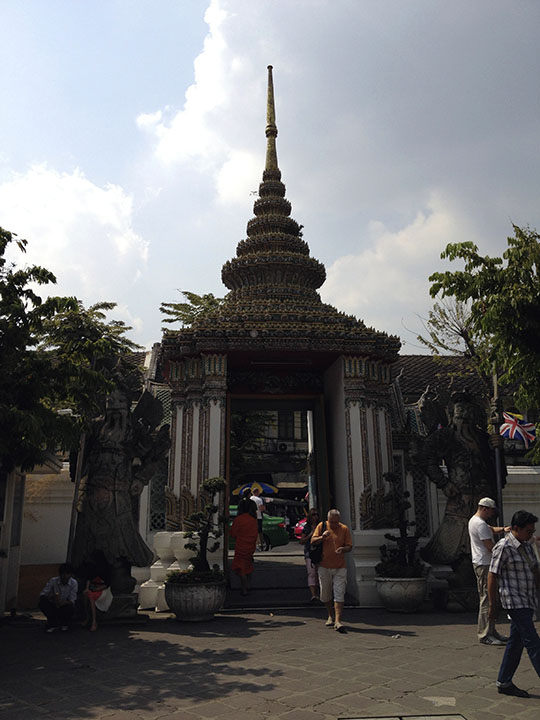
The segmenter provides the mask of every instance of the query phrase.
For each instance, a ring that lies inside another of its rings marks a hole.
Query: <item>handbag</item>
[[[320,563],[322,559],[323,551],[323,542],[322,542],[315,545],[310,543],[310,546],[309,550],[308,555],[312,563],[316,565]],[[325,529],[326,522],[323,522],[322,533]]]

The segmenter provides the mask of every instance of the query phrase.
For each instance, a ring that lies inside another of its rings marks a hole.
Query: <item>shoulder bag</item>
[[[323,542],[316,544],[310,544],[310,548],[308,554],[309,557],[312,563],[316,565],[320,563],[322,559],[323,551]],[[325,530],[326,522],[323,522],[323,525],[321,535]]]

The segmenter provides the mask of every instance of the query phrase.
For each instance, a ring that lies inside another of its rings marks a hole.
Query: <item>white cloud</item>
[[[212,0],[205,14],[208,31],[202,51],[194,60],[194,82],[186,89],[184,107],[174,114],[169,107],[138,115],[136,120],[138,127],[153,137],[155,158],[165,167],[190,164],[192,169],[212,178],[214,190],[218,204],[244,202],[255,180],[262,173],[261,156],[251,152],[246,148],[245,135],[231,121],[231,103],[239,92],[237,84],[243,85],[244,97],[249,96],[249,82],[253,80],[252,63],[235,53],[230,43],[230,21],[234,20],[233,14],[224,9],[224,0]],[[236,117],[245,119],[245,115],[236,106]],[[260,86],[260,74],[256,81]]]
[[[429,295],[429,275],[435,271],[443,269],[440,254],[447,244],[462,236],[471,239],[472,231],[448,199],[434,192],[426,210],[420,210],[409,225],[396,231],[390,231],[381,221],[372,221],[362,242],[364,247],[357,252],[342,256],[327,268],[327,280],[322,289],[321,294],[324,300],[357,317],[376,329],[400,336],[406,341],[412,339],[407,329],[416,333],[420,331],[418,315],[425,317],[432,304]]]
[[[156,131],[156,128],[159,128],[163,117],[163,113],[160,109],[152,113],[143,113],[139,115],[136,119],[137,124],[140,129],[152,131]]]
[[[148,245],[132,228],[133,202],[120,186],[109,184],[102,188],[94,184],[78,169],[70,173],[60,173],[43,165],[34,165],[25,173],[14,174],[10,180],[0,184],[0,212],[2,226],[29,240],[25,256],[16,255],[17,264],[28,263],[43,265],[57,276],[58,284],[51,290],[56,294],[76,295],[87,305],[103,300],[117,302],[137,284],[145,267],[148,255]],[[130,323],[137,326],[137,317],[129,316]]]
[[[211,127],[210,116],[224,106],[228,99],[225,90],[225,69],[228,65],[225,56],[228,52],[222,29],[223,24],[228,16],[218,0],[212,0],[205,14],[205,20],[209,27],[203,50],[194,62],[194,82],[186,91],[184,107],[169,119],[166,112],[160,110],[139,115],[136,121],[139,127],[153,133],[157,142],[155,152],[158,159],[164,164],[180,163],[196,158],[202,162],[204,168],[208,169],[208,163],[214,164],[219,156],[227,152],[218,133]]]
[[[234,203],[246,206],[246,200],[252,191],[257,189],[258,185],[254,180],[261,175],[260,158],[252,153],[240,150],[231,150],[228,158],[217,174],[216,186],[218,194],[218,201],[223,204]]]

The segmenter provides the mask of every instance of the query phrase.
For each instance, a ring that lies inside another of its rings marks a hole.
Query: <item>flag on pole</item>
[[[535,439],[536,428],[534,424],[525,421],[517,414],[512,414],[507,412],[503,412],[503,422],[500,427],[499,434],[506,438],[520,440],[524,443],[526,449],[528,449],[530,445]]]

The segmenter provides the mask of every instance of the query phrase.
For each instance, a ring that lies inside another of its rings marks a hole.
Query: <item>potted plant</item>
[[[201,492],[199,500],[200,509],[191,514],[186,520],[191,530],[186,533],[188,541],[184,546],[196,553],[191,559],[191,566],[186,570],[175,570],[168,573],[165,582],[165,596],[168,606],[175,614],[178,621],[200,621],[212,619],[215,613],[223,604],[226,594],[225,575],[217,564],[210,567],[208,560],[208,553],[214,553],[220,546],[219,539],[223,533],[224,517],[219,512],[219,506],[216,502],[216,497],[226,489],[226,481],[220,477],[205,479],[201,485]]]
[[[427,568],[420,559],[418,553],[418,545],[419,539],[417,535],[410,536],[407,530],[416,523],[408,521],[406,514],[411,505],[408,499],[410,493],[402,489],[400,477],[394,473],[387,473],[384,478],[389,482],[391,487],[388,498],[392,503],[399,530],[399,535],[385,534],[384,538],[397,544],[393,548],[385,544],[380,547],[381,560],[375,568],[376,576],[375,580],[378,593],[384,607],[390,611],[397,612],[414,612],[419,608],[425,597]]]

